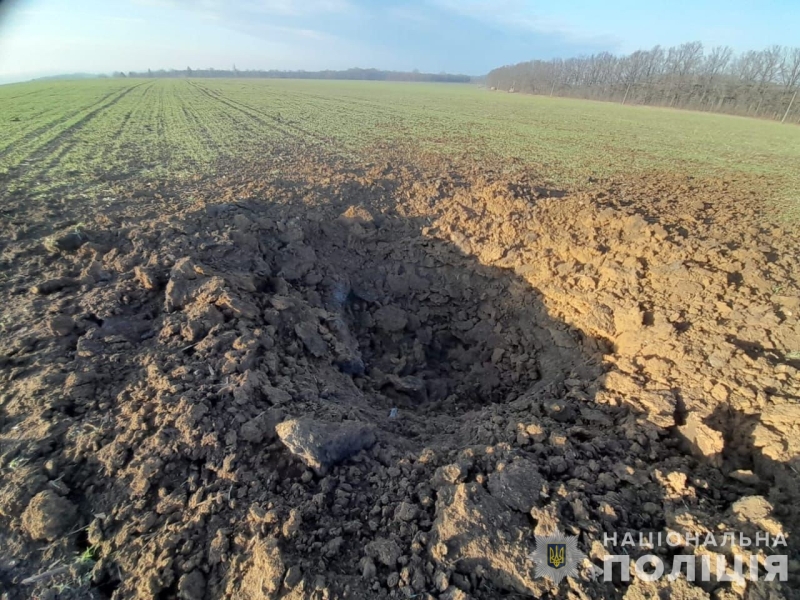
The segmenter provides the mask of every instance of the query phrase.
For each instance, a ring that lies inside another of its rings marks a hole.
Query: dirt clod
[[[80,233],[75,231],[70,231],[57,234],[47,239],[45,245],[50,252],[73,252],[78,250],[86,241],[86,237]]]
[[[460,484],[453,487],[440,489],[437,505],[437,518],[433,526],[431,539],[432,557],[443,564],[457,564],[460,572],[468,574],[478,569],[496,585],[503,589],[509,589],[517,592],[534,594],[540,590],[541,584],[534,581],[533,564],[527,557],[534,549],[526,532],[526,521],[523,516],[513,513],[477,484]]]
[[[526,460],[517,460],[490,474],[488,478],[487,486],[491,494],[512,509],[528,514],[533,505],[537,503],[540,493],[543,489],[544,481],[534,464]]]
[[[386,332],[395,332],[402,331],[406,326],[408,322],[408,316],[405,311],[395,306],[388,305],[378,309],[375,313],[374,317],[377,327]]]
[[[50,279],[37,284],[32,287],[31,291],[36,294],[47,295],[57,292],[66,288],[74,287],[80,284],[79,280],[69,277],[60,277],[58,278]]]
[[[285,572],[285,565],[276,541],[272,539],[258,539],[253,542],[250,554],[250,558],[246,566],[245,574],[241,581],[239,589],[240,597],[252,600],[267,598],[273,598],[280,589],[282,585]]]
[[[54,317],[49,321],[48,326],[51,332],[55,335],[63,337],[70,334],[75,327],[75,323],[73,319],[66,315],[59,315]]]
[[[326,472],[329,467],[350,457],[360,451],[371,447],[376,441],[375,434],[371,427],[365,424],[352,422],[334,423],[323,423],[305,419],[285,421],[276,426],[277,435],[290,451],[297,456],[307,465],[320,473]]]
[[[687,421],[685,425],[679,427],[679,431],[688,445],[691,451],[700,457],[708,460],[719,467],[722,463],[722,452],[724,448],[724,440],[721,433],[704,424],[699,417],[692,415]]]
[[[60,496],[52,490],[44,490],[33,497],[22,515],[22,525],[28,535],[34,540],[54,541],[60,536],[68,532],[70,528],[74,525],[77,514],[77,507],[67,499]]]
[[[206,580],[202,573],[197,570],[195,570],[182,576],[178,583],[178,597],[182,600],[201,600],[205,597]]]
[[[377,560],[384,566],[394,568],[402,553],[400,547],[393,540],[378,538],[365,546],[365,552],[368,558]]]

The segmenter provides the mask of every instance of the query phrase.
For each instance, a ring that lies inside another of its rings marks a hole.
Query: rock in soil
[[[324,473],[332,466],[375,444],[376,438],[373,428],[367,424],[354,422],[330,423],[322,423],[308,419],[287,420],[275,427],[277,435],[292,453],[298,457],[307,465],[320,473]]]

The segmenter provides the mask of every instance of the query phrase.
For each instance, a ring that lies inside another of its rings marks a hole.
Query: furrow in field
[[[193,92],[192,98],[196,109],[211,118],[211,127],[219,130],[219,134],[228,135],[227,125],[218,122],[221,117],[241,127],[247,140],[252,140],[254,134],[263,133],[268,130],[284,136],[290,136],[291,132],[286,131],[274,122],[270,122],[262,117],[237,105],[229,93],[226,93],[200,85],[189,80],[188,84]],[[208,102],[209,98],[215,102]]]
[[[272,115],[256,107],[233,98],[228,98],[228,100],[245,110],[251,111],[261,117],[290,130],[296,132],[302,139],[312,139],[319,142],[324,142],[328,141],[321,136],[309,130],[287,121],[283,117],[276,115]]]
[[[254,106],[228,96],[224,96],[228,101],[237,105],[240,109],[250,111],[263,119],[267,119],[277,126],[288,129],[295,132],[302,140],[312,140],[319,143],[327,144],[333,141],[331,137],[327,137],[320,134],[287,121],[280,116],[270,114]],[[221,91],[208,89],[209,92],[219,95],[225,94]]]
[[[132,109],[126,112],[119,126],[115,130],[114,135],[113,133],[112,139],[118,139],[127,126],[130,120],[133,113]]]
[[[59,162],[75,145],[74,136],[101,113],[109,110],[134,90],[148,82],[143,82],[125,89],[110,101],[93,109],[60,133],[46,144],[29,155],[21,162],[25,162],[41,164],[45,160],[49,158],[45,166],[35,171],[36,175],[40,177],[56,166]]]
[[[269,110],[281,117],[280,121],[287,127],[292,127],[306,138],[314,140],[326,146],[333,143],[342,148],[358,148],[375,140],[377,131],[386,131],[385,139],[398,132],[398,121],[403,120],[405,116],[378,101],[362,102],[348,96],[326,97],[306,90],[285,89],[281,87],[260,85],[247,90],[216,82],[218,92],[235,102],[269,118],[262,110]],[[303,123],[303,127],[296,125],[298,121]]]
[[[268,130],[273,129],[286,136],[293,137],[297,137],[292,134],[268,122],[257,115],[254,115],[238,106],[227,97],[212,91],[194,82],[188,82],[194,89],[205,97],[214,100],[214,104],[225,106],[223,113],[232,117],[236,114],[245,116],[247,121],[257,123]],[[237,112],[233,113],[228,108],[232,108]]]
[[[170,153],[166,151],[163,141],[156,132],[158,128],[157,113],[161,104],[162,91],[157,81],[150,84],[138,87],[105,112],[99,115],[74,135],[48,163],[39,177],[48,185],[59,186],[65,181],[80,179],[82,183],[89,185],[135,177],[151,169],[177,169],[178,162],[165,162]],[[174,123],[165,128],[171,135],[179,134],[178,127]],[[173,147],[171,155],[178,155]]]
[[[96,109],[101,107],[107,99],[119,93],[115,90],[104,95],[98,100],[88,106],[82,106],[65,114],[58,112],[55,118],[15,139],[6,140],[6,145],[0,149],[0,161],[14,151],[20,149],[20,146],[31,142],[35,143],[38,139],[87,110],[91,112]]]
[[[273,129],[285,136],[299,142],[307,142],[308,138],[301,134],[290,130],[280,125],[280,121],[274,118],[265,118],[266,116],[254,111],[248,107],[243,107],[229,98],[221,95],[195,83],[191,82],[197,89],[209,97],[247,116],[268,129]]]
[[[205,146],[215,157],[222,155],[230,156],[249,151],[252,147],[252,141],[261,137],[264,132],[263,126],[250,116],[237,111],[233,111],[226,105],[217,101],[209,103],[209,97],[188,82],[181,82],[177,96],[183,101],[182,110],[187,119],[191,119],[192,127],[198,132],[197,136],[204,141]]]
[[[180,99],[181,105],[181,110],[187,122],[192,124],[195,129],[199,132],[205,145],[210,148],[216,147],[216,144],[210,134],[208,127],[198,118],[197,114],[189,110],[189,108],[185,100]]]
[[[152,131],[150,120],[156,97],[155,85],[150,85],[143,89],[141,96],[137,99],[133,99],[133,105],[126,113],[122,121],[116,130],[113,138],[109,140],[113,145],[107,148],[106,154],[111,158],[102,161],[95,168],[105,180],[120,179],[148,167],[149,163],[146,159],[146,149],[150,146]]]
[[[230,110],[230,106],[222,102],[209,102],[209,96],[192,85],[192,94],[191,99],[193,112],[206,123],[213,138],[220,147],[227,147],[232,152],[240,151],[245,144],[261,138],[265,133],[264,125],[248,114],[239,110]],[[271,127],[269,131],[275,131]]]
[[[0,97],[0,100],[6,101],[8,100],[12,100],[29,96],[40,93],[47,88],[41,88],[36,90],[22,94],[11,96],[4,96]]]
[[[161,156],[150,158],[159,149],[155,132],[156,123],[153,116],[159,100],[157,86],[153,84],[140,88],[138,93],[129,95],[111,112],[99,121],[95,120],[80,134],[85,141],[74,149],[71,158],[87,165],[95,178],[104,181],[125,179],[159,164]]]
[[[445,106],[437,107],[426,105],[408,103],[401,94],[389,102],[385,102],[375,99],[364,99],[346,95],[326,97],[318,94],[309,94],[303,101],[308,104],[311,98],[318,107],[317,113],[332,115],[340,122],[340,128],[347,133],[343,136],[360,144],[371,144],[381,140],[402,143],[411,137],[415,138],[415,147],[421,147],[426,145],[437,146],[451,142],[462,149],[471,140],[462,133],[468,129],[472,129],[471,133],[475,133],[476,121]],[[431,138],[426,133],[440,131],[445,135]],[[448,130],[441,129],[444,123],[449,124]],[[324,122],[320,125],[326,127]],[[497,125],[493,125],[496,131]]]

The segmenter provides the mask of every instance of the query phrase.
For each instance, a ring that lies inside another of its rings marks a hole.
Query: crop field
[[[800,284],[797,217],[800,129],[772,122],[701,113],[502,93],[461,85],[231,79],[117,79],[32,83],[0,86],[0,599],[515,600],[531,598],[800,598],[800,434]],[[730,560],[752,550],[722,545],[723,534],[785,536],[788,545],[758,549],[758,581],[597,578],[607,554],[637,560],[650,549],[605,544],[606,535],[686,534],[667,552],[655,551],[669,575],[709,555]],[[537,539],[558,531],[572,537],[586,559],[561,583],[539,576],[533,555]],[[788,576],[764,582],[768,554],[788,554]],[[699,548],[687,538],[711,532],[721,544]]]
[[[796,165],[800,159],[800,136],[795,128],[749,119],[602,103],[494,93],[468,86],[358,82],[203,80],[114,80],[23,84],[0,87],[2,137],[0,141],[0,173],[12,173],[20,186],[36,181],[37,186],[100,182],[135,175],[181,175],[207,171],[221,158],[257,157],[276,144],[299,143],[343,155],[373,152],[377,148],[409,149],[510,168],[523,165],[534,169],[558,185],[573,184],[587,178],[649,170],[680,172],[697,175],[742,173],[764,175],[781,184],[786,193],[799,189]]]

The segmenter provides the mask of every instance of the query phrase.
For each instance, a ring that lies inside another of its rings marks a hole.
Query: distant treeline
[[[387,81],[427,82],[468,83],[472,81],[471,76],[442,73],[401,72],[372,69],[351,68],[346,70],[304,71],[257,70],[244,70],[194,69],[188,68],[184,70],[164,70],[140,72],[114,72],[113,77],[177,78],[184,77],[217,78],[261,78],[294,79],[362,80]]]
[[[800,100],[797,93],[800,82],[800,48],[771,47],[764,50],[735,54],[731,48],[719,46],[705,51],[701,42],[691,42],[669,48],[655,47],[650,50],[640,50],[625,56],[616,56],[606,52],[584,57],[546,61],[536,60],[498,68],[488,74],[486,84],[500,90],[682,108],[720,112],[800,122]]]

